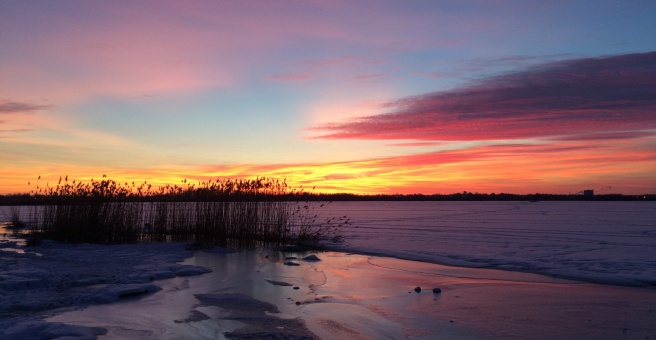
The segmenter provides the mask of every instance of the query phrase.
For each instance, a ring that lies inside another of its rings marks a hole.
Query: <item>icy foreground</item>
[[[656,286],[656,202],[616,202],[575,201],[571,202],[337,202],[327,205],[330,213],[348,215],[353,225],[345,230],[346,243],[335,250],[365,253],[458,266],[489,268],[529,272],[601,283],[640,286]]]
[[[304,254],[263,251],[249,251],[223,254],[199,251],[183,263],[209,268],[211,272],[199,276],[177,277],[152,282],[162,290],[105,303],[55,311],[43,320],[12,323],[8,329],[0,328],[0,338],[45,339],[185,339],[414,339],[584,339],[653,338],[656,334],[656,326],[653,322],[656,311],[656,289],[587,284],[523,273],[483,269],[450,267],[396,259],[339,253],[318,253],[319,261],[303,261]],[[442,288],[439,294],[431,292],[433,287]],[[284,265],[287,261],[299,265]]]
[[[326,212],[350,217],[355,227],[345,230],[347,242],[338,249],[469,267],[490,267],[504,270],[449,267],[390,258],[318,252],[319,261],[302,261],[303,254],[265,252],[187,251],[184,244],[68,245],[46,242],[35,248],[23,248],[18,241],[0,235],[0,339],[203,339],[287,336],[294,339],[392,338],[396,339],[507,338],[579,339],[656,338],[654,319],[656,315],[656,204],[652,202],[337,202],[327,206]],[[553,276],[607,283],[638,286],[642,288],[587,284],[558,279]],[[432,287],[442,288],[439,295],[432,294]],[[544,273],[548,277],[520,272]],[[416,285],[424,289],[415,294]]]
[[[82,245],[63,245],[47,242],[24,253],[6,250],[0,252],[2,266],[0,312],[0,339],[327,339],[489,339],[512,338],[551,339],[604,339],[656,337],[656,289],[589,284],[526,273],[485,269],[454,267],[389,258],[328,252],[309,254],[268,250],[231,252],[219,248],[191,253],[182,244]],[[438,294],[432,288],[441,288]]]
[[[53,337],[76,336],[83,338],[91,338],[104,332],[98,328],[71,327],[61,324],[50,324],[37,321],[41,316],[71,308],[78,308],[94,304],[109,303],[136,296],[155,292],[161,289],[153,281],[177,277],[193,276],[209,272],[208,268],[197,266],[178,264],[194,254],[179,243],[124,245],[65,245],[45,240],[42,245],[17,252],[11,248],[0,249],[0,331],[0,338],[33,338],[37,339]],[[11,242],[3,242],[3,247],[15,245]]]

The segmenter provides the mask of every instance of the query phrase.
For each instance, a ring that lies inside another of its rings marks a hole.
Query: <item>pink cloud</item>
[[[431,13],[407,6],[380,6],[373,12],[368,5],[348,2],[279,2],[144,1],[128,5],[112,2],[83,2],[62,6],[53,4],[37,5],[27,2],[16,2],[3,7],[2,22],[16,30],[0,38],[0,42],[13,47],[3,53],[3,61],[0,65],[0,76],[5,80],[0,86],[0,93],[15,101],[29,101],[35,98],[48,98],[60,105],[80,102],[94,96],[186,95],[193,91],[239,86],[256,76],[261,78],[262,67],[286,67],[288,62],[302,71],[287,75],[273,75],[270,80],[285,81],[302,81],[315,74],[305,72],[305,68],[361,66],[362,60],[349,46],[361,46],[389,52],[388,46],[412,36],[417,46],[424,48],[438,40],[433,32],[425,32],[426,25],[438,22],[446,27],[466,24],[454,21],[447,14]],[[300,46],[305,51],[324,50],[328,53],[297,52]],[[318,55],[326,55],[324,59],[315,59]],[[382,56],[377,55],[371,58],[377,60]]]
[[[446,144],[444,142],[426,141],[424,142],[415,142],[399,143],[395,143],[385,144],[389,146],[402,147],[420,147],[437,146]]]
[[[463,141],[547,137],[651,129],[656,128],[656,117],[653,113],[656,108],[656,52],[571,60],[551,63],[517,72],[489,78],[468,86],[449,91],[431,93],[397,100],[386,105],[387,112],[346,122],[316,126],[310,129],[323,134],[318,138],[335,139],[368,139],[391,140],[399,139]]]
[[[600,141],[617,140],[634,139],[646,137],[655,136],[656,132],[642,131],[623,131],[621,132],[595,133],[574,135],[568,136],[560,136],[552,139],[554,140],[569,141]]]

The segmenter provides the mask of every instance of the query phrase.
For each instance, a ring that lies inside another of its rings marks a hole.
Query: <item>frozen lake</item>
[[[656,286],[656,202],[606,202],[584,201],[538,202],[514,201],[490,202],[449,202],[333,202],[315,210],[322,216],[347,216],[352,223],[343,232],[346,242],[332,250],[371,254],[457,266],[490,268],[529,272],[600,283],[642,286]],[[0,207],[0,220],[10,217],[9,207]],[[29,214],[29,209],[23,209],[22,213]]]
[[[299,336],[311,332],[325,339],[390,337],[395,339],[506,338],[647,338],[656,335],[653,324],[656,278],[656,228],[655,221],[656,202],[335,202],[318,209],[323,217],[347,215],[353,224],[343,230],[346,242],[334,248],[347,253],[319,253],[322,262],[300,262],[296,267],[282,264],[291,255],[299,259],[305,254],[285,254],[262,250],[232,253],[185,250],[185,244],[71,245],[46,242],[35,248],[24,248],[21,243],[2,231],[0,241],[0,338],[44,338],[63,336],[92,339],[226,338],[231,331],[275,336],[282,331]],[[586,284],[560,278],[573,278],[607,285]],[[381,255],[386,257],[347,255],[353,252]],[[441,287],[443,293],[434,295],[430,287]],[[0,207],[0,216],[8,216],[8,207]],[[427,288],[419,293],[412,292],[415,285]],[[642,288],[614,286],[607,284],[633,285]],[[425,262],[462,266],[446,267]],[[398,260],[391,257],[423,261],[417,262]],[[547,274],[551,277],[520,272]]]
[[[406,259],[469,267],[484,267],[531,272],[602,283],[645,286],[656,286],[656,202],[599,202],[589,201],[555,202],[334,202],[325,206],[324,214],[347,215],[353,224],[344,231],[346,242],[339,250],[390,256]]]

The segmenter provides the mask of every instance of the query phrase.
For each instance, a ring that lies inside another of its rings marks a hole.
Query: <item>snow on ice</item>
[[[33,339],[67,337],[85,339],[100,334],[102,330],[38,321],[46,313],[55,313],[67,308],[80,308],[91,304],[108,303],[132,296],[152,293],[160,289],[154,281],[179,276],[188,276],[199,275],[211,271],[204,267],[178,264],[193,254],[180,243],[154,243],[115,245],[92,245],[88,244],[68,245],[60,244],[50,241],[45,241],[39,246],[25,249],[22,253],[8,249],[0,250],[0,330],[0,337]]]

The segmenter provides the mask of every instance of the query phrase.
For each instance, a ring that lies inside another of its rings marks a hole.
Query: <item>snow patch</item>
[[[208,268],[178,263],[192,256],[193,252],[185,250],[185,243],[155,243],[118,245],[62,244],[46,240],[41,245],[25,249],[24,253],[0,250],[0,325],[0,338],[53,338],[64,337],[84,339],[88,337],[92,338],[97,330],[82,327],[35,321],[52,311],[62,308],[80,308],[91,304],[110,303],[121,299],[150,294],[161,289],[153,281],[171,278],[199,275],[210,272]],[[23,323],[16,317],[30,317],[32,323]]]

